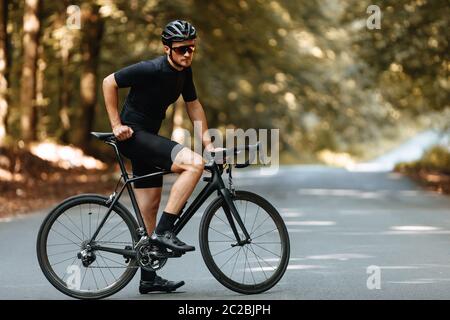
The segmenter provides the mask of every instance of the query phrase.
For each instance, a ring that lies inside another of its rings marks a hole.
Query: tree
[[[368,73],[376,86],[379,86],[385,99],[398,109],[408,111],[414,114],[422,114],[431,110],[441,111],[450,107],[450,83],[448,79],[450,69],[449,22],[450,8],[447,1],[386,0],[379,5],[382,13],[381,30],[366,30],[365,25],[365,10],[371,1],[354,1],[348,3],[346,12],[342,21],[351,24],[362,22],[359,29],[354,27],[353,50],[367,63],[367,67],[373,72]]]
[[[104,21],[99,12],[100,6],[94,3],[87,3],[82,6],[81,22],[82,26],[81,53],[82,57],[82,68],[80,80],[81,111],[80,124],[78,129],[77,144],[84,148],[88,147],[90,139],[90,133],[93,127],[95,114],[95,110],[97,102],[98,80],[98,71],[101,43],[104,27]]]
[[[38,53],[38,47],[40,27],[40,23],[39,16],[41,4],[41,0],[26,0],[23,22],[23,28],[24,32],[23,41],[23,61],[21,81],[20,100],[20,107],[22,108],[21,123],[21,130],[22,138],[27,142],[37,139],[36,127],[37,119],[35,100],[36,90],[36,65]]]
[[[5,140],[7,132],[6,125],[6,120],[8,112],[8,81],[7,77],[8,67],[8,49],[7,45],[8,41],[7,28],[8,6],[8,0],[0,0],[0,147],[4,145]]]

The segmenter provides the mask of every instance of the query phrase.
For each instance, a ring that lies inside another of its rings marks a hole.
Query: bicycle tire
[[[106,202],[108,198],[101,195],[93,194],[83,194],[68,198],[56,206],[46,217],[42,223],[38,234],[36,247],[38,260],[41,269],[48,281],[57,289],[64,294],[74,298],[92,300],[105,298],[119,291],[127,285],[132,279],[137,271],[137,259],[131,259],[129,266],[118,281],[111,286],[97,292],[81,292],[70,289],[56,274],[50,264],[47,253],[47,239],[52,226],[59,217],[72,207],[79,205],[90,204],[103,206],[108,209]],[[114,205],[113,211],[121,217],[130,231],[132,239],[135,243],[139,240],[136,232],[138,225],[136,221],[129,211],[119,202]]]
[[[270,278],[260,283],[250,284],[240,283],[232,279],[224,273],[214,260],[211,250],[209,240],[209,232],[211,220],[219,209],[224,205],[224,200],[220,197],[216,198],[207,208],[200,223],[199,240],[202,256],[207,267],[213,276],[224,286],[233,291],[244,294],[256,294],[264,292],[268,290],[278,283],[286,271],[289,262],[290,250],[290,244],[288,232],[282,218],[278,212],[267,200],[256,194],[246,191],[236,191],[232,201],[243,200],[248,201],[255,204],[266,211],[273,221],[280,235],[282,254],[278,268]],[[247,267],[244,264],[244,269]]]

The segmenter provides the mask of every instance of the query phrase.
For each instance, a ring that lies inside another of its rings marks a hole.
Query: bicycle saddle
[[[114,138],[114,134],[111,132],[91,132],[91,134],[97,138],[102,141],[105,141],[109,139]]]

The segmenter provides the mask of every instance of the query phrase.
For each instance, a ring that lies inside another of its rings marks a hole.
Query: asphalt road
[[[138,273],[126,288],[108,299],[386,299],[450,299],[450,198],[422,190],[409,180],[394,173],[386,172],[356,172],[318,166],[286,166],[273,176],[261,176],[258,169],[244,170],[236,174],[235,183],[238,189],[248,190],[261,194],[274,204],[283,216],[290,233],[291,245],[291,258],[287,272],[280,282],[268,292],[259,295],[245,296],[233,292],[224,287],[211,276],[204,263],[199,249],[178,259],[171,259],[160,272],[161,276],[174,280],[183,279],[187,284],[176,293],[140,295],[137,290],[139,277]],[[69,299],[51,286],[40,271],[35,252],[35,243],[38,229],[47,212],[43,211],[0,222],[0,299]],[[198,247],[198,226],[201,216],[201,210],[180,235],[181,239]],[[168,184],[164,193],[163,205],[167,199]]]

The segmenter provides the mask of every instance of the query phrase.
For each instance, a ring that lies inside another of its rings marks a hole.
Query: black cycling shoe
[[[180,281],[176,282],[167,280],[162,278],[158,276],[157,275],[153,281],[147,281],[141,280],[140,283],[139,287],[139,291],[141,294],[145,294],[149,292],[160,291],[167,292],[171,292],[184,285],[185,283],[184,281]]]
[[[165,231],[164,233],[160,235],[153,232],[153,233],[150,238],[151,240],[156,242],[162,246],[170,249],[174,251],[182,252],[193,251],[194,251],[196,247],[188,245],[177,238],[174,232],[170,231]]]

